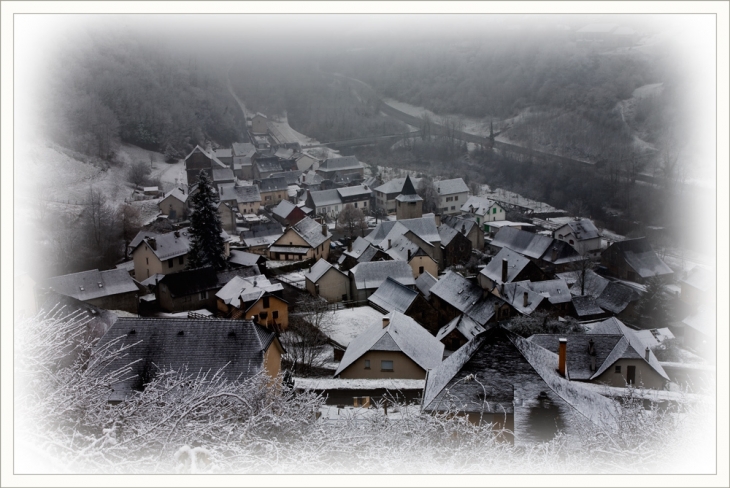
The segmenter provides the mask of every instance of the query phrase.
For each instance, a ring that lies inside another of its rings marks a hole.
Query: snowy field
[[[334,324],[331,331],[327,334],[331,339],[345,347],[356,337],[366,330],[366,329],[382,320],[383,314],[368,306],[363,306],[347,309],[341,309],[333,312],[332,324]]]

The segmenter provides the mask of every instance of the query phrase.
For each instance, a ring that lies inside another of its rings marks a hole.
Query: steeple
[[[412,181],[409,175],[407,175],[401,192],[401,195],[417,195],[417,193]]]

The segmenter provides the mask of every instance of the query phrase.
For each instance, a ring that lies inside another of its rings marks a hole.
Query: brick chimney
[[[561,375],[565,377],[567,369],[566,365],[567,359],[567,338],[559,338],[559,352],[558,371]]]
[[[384,316],[382,320],[382,328],[387,328],[390,322],[390,318],[388,316]]]
[[[508,271],[508,260],[503,258],[502,263],[502,283],[504,283],[507,281]]]

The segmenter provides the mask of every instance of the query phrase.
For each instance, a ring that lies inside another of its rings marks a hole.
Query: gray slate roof
[[[260,192],[269,192],[287,190],[288,186],[286,178],[280,177],[276,177],[272,178],[265,178],[259,181],[258,186]]]
[[[416,286],[421,293],[422,293],[427,300],[430,296],[430,291],[432,287],[438,280],[434,277],[428,272],[425,272],[418,277],[415,282]]]
[[[434,186],[440,195],[450,195],[460,193],[468,192],[469,188],[468,187],[462,178],[457,178],[455,179],[442,180],[434,182]]]
[[[410,231],[426,242],[433,244],[440,243],[441,238],[435,223],[434,216],[410,219],[406,219],[395,221],[381,221],[369,235],[364,238],[381,248],[387,248],[387,238],[393,240],[398,236]]]
[[[282,172],[282,168],[281,164],[277,161],[263,160],[256,160],[254,164],[260,173]]]
[[[603,309],[612,313],[617,314],[621,313],[633,301],[639,300],[640,296],[638,292],[627,286],[616,282],[610,282],[596,299],[596,304]]]
[[[266,259],[260,255],[238,250],[231,250],[229,260],[231,263],[243,266],[256,266],[261,259]]]
[[[211,376],[221,369],[224,378],[230,381],[249,379],[263,370],[265,352],[276,338],[275,333],[249,321],[241,320],[158,318],[119,318],[101,340],[98,347],[102,347],[113,339],[122,338],[121,344],[130,346],[123,357],[119,357],[102,369],[105,374],[126,367],[133,378],[113,385],[113,398],[122,399],[141,386],[145,369],[151,365],[151,375],[155,374],[159,369],[187,370],[188,374],[207,373]]]
[[[596,299],[591,296],[574,296],[572,300],[576,313],[579,318],[597,315],[601,315],[605,313],[596,303]]]
[[[195,152],[199,152],[205,155],[207,158],[211,159],[212,163],[211,164],[213,168],[228,168],[228,166],[220,161],[215,155],[206,151],[198,145],[185,157],[186,162]]]
[[[442,225],[447,225],[464,234],[467,235],[471,232],[473,227],[478,226],[475,218],[470,216],[444,215],[441,220]]]
[[[456,317],[438,331],[436,338],[441,341],[450,333],[454,330],[458,330],[466,339],[468,341],[474,338],[478,334],[485,331],[486,329],[464,314]]]
[[[462,206],[460,211],[468,213],[473,213],[479,215],[485,215],[494,204],[495,206],[495,202],[486,198],[475,196],[470,196]]]
[[[419,254],[425,254],[417,244],[408,239],[407,235],[403,235],[391,241],[391,247],[385,251],[392,259],[409,262],[409,250],[411,258]]]
[[[522,286],[525,286],[535,293],[539,294],[548,300],[552,304],[558,304],[570,302],[572,298],[571,294],[566,282],[561,279],[555,279],[536,282],[524,281]]]
[[[614,335],[596,334],[592,335],[584,334],[538,334],[531,336],[528,340],[558,355],[559,338],[567,338],[566,353],[567,373],[570,380],[587,381],[591,379],[608,358],[622,338],[622,335]],[[592,339],[595,354],[595,368],[591,368],[591,355],[589,351],[589,343]]]
[[[567,224],[578,241],[582,241],[601,237],[601,235],[591,220],[587,219],[569,221]]]
[[[506,283],[512,282],[517,276],[530,262],[526,257],[504,246],[491,260],[487,266],[479,272],[483,275],[496,283],[502,283],[502,272],[503,260],[507,260],[508,265],[507,272],[507,278]]]
[[[228,158],[232,157],[233,153],[231,148],[219,148],[214,150],[214,152],[215,156],[219,158],[224,157],[228,157]]]
[[[635,270],[637,274],[643,278],[648,278],[654,276],[660,276],[672,274],[673,272],[652,249],[646,238],[637,238],[616,242],[609,248],[619,252],[630,266]]]
[[[384,328],[380,320],[352,341],[347,348],[338,368],[335,373],[335,377],[368,351],[401,351],[427,372],[440,364],[443,356],[444,345],[436,339],[418,323],[409,317],[398,312],[391,312],[388,316],[390,320],[389,325]]]
[[[232,143],[232,151],[235,156],[246,156],[251,157],[256,151],[255,146],[250,143]]]
[[[381,192],[387,194],[401,193],[406,179],[405,176],[401,178],[396,178],[385,183],[375,188],[375,191]],[[414,185],[419,185],[422,178],[410,178]]]
[[[478,324],[483,325],[494,316],[494,305],[500,303],[500,300],[491,294],[487,297],[483,297],[483,290],[476,284],[468,280],[459,274],[452,271],[447,271],[430,289],[430,294],[436,296],[444,302],[450,305],[475,320]]]
[[[276,205],[272,211],[274,215],[276,215],[285,220],[296,207],[294,204],[287,200],[283,200],[277,205]]]
[[[329,189],[331,190],[311,191],[309,193],[315,206],[319,207],[335,205],[342,205],[340,194],[337,189]]]
[[[358,161],[355,156],[345,156],[347,157],[329,158],[327,159],[319,166],[318,171],[329,172],[334,171],[357,170],[363,167],[362,163]]]
[[[267,293],[271,293],[283,290],[282,283],[277,283],[273,284],[263,275],[249,277],[235,276],[231,279],[216,293],[216,297],[220,299],[227,305],[239,306],[239,298],[246,302],[257,299]]]
[[[105,271],[91,270],[49,278],[45,282],[45,287],[58,294],[68,296],[83,301],[104,297],[138,291],[138,288],[127,271],[123,269],[114,269]]]
[[[502,288],[501,298],[523,315],[528,315],[535,311],[535,310],[545,298],[544,296],[531,290],[528,285],[529,281],[517,282],[504,284]],[[527,305],[524,299],[525,293],[527,293]]]
[[[189,195],[184,189],[176,187],[171,190],[164,195],[163,200],[171,196],[177,199],[183,203],[187,201]]]
[[[235,200],[238,203],[245,203],[260,202],[261,198],[258,186],[254,185],[240,186],[236,186],[235,183],[227,183],[219,185],[219,197],[222,202]]]
[[[356,289],[373,289],[377,288],[389,277],[406,286],[413,286],[415,283],[411,267],[405,261],[377,261],[375,262],[362,262],[353,267],[350,271],[351,281],[354,280]]]
[[[447,225],[442,225],[438,227],[439,234],[441,241],[441,246],[448,246],[454,237],[459,234],[455,229]]]
[[[268,178],[282,177],[286,180],[288,185],[295,185],[299,183],[299,180],[303,172],[296,170],[292,171],[285,171],[271,174]]]
[[[346,187],[336,189],[342,198],[357,196],[361,196],[363,198],[369,198],[372,194],[372,189],[366,186],[362,185],[358,185],[354,186]]]
[[[331,238],[331,235],[327,229],[325,236],[322,232],[322,225],[308,217],[307,216],[290,228],[299,235],[310,247],[315,248],[322,244],[327,240]]]
[[[406,313],[418,296],[418,292],[402,285],[392,278],[388,277],[369,298],[370,305],[384,313],[388,313],[395,311],[402,313]]]
[[[496,247],[507,247],[523,255],[533,259],[539,259],[554,264],[561,264],[573,262],[582,259],[575,249],[567,243],[550,237],[525,231],[511,227],[502,227],[495,235],[490,244]],[[556,256],[553,260],[553,252],[556,251]]]
[[[324,259],[320,258],[309,270],[304,273],[305,278],[315,283],[331,269],[334,267]]]

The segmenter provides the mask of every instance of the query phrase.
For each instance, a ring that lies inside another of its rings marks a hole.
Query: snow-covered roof
[[[563,227],[567,226],[578,241],[581,241],[593,239],[602,237],[600,233],[591,220],[587,219],[580,219],[576,220],[574,219],[566,224],[566,225],[556,230],[555,233],[560,233]]]
[[[578,261],[582,259],[575,249],[565,242],[546,236],[525,231],[511,227],[502,227],[495,235],[490,244],[495,247],[507,247],[523,255],[533,259],[539,259],[554,264],[563,264]]]
[[[419,218],[398,220],[399,221],[381,221],[369,235],[364,238],[368,240],[378,247],[387,248],[387,238],[393,240],[398,236],[410,231],[424,241],[431,244],[440,243],[440,238],[433,215]]]
[[[469,188],[468,187],[462,178],[457,178],[455,179],[442,180],[434,182],[434,186],[440,195],[451,195],[453,194],[469,192]]]
[[[342,202],[339,191],[336,189],[328,189],[330,190],[310,191],[309,196],[311,197],[312,201],[317,208],[326,206],[337,205],[341,205]]]
[[[354,186],[346,187],[336,189],[342,198],[344,198],[356,196],[360,196],[364,198],[369,198],[372,193],[372,189],[364,185],[358,185]]]
[[[389,313],[393,311],[406,313],[418,296],[418,292],[404,286],[389,276],[368,299],[372,306],[384,313]]]
[[[523,281],[504,284],[501,289],[501,298],[523,315],[528,315],[535,311],[535,310],[545,298],[542,294],[536,293],[529,288],[529,281]]]
[[[190,240],[187,227],[178,231],[169,232],[164,234],[156,234],[146,238],[147,234],[142,230],[138,235],[142,235],[141,239],[137,240],[136,237],[133,242],[137,241],[133,249],[135,249],[144,242],[147,242],[150,249],[158,259],[165,260],[186,254],[189,250]],[[154,239],[154,246],[151,244]]]
[[[310,247],[315,248],[319,246],[332,237],[331,235],[325,226],[325,233],[323,233],[323,226],[317,222],[308,217],[305,217],[290,228],[301,237]]]
[[[443,355],[444,345],[433,337],[426,329],[409,317],[394,311],[387,315],[389,322],[384,328],[382,321],[377,322],[351,342],[347,348],[335,374],[337,376],[368,351],[401,351],[425,371],[437,367],[441,362]]]
[[[676,338],[669,328],[663,328],[644,330],[637,330],[632,332],[639,338],[643,345],[652,349],[663,342],[664,340]]]
[[[474,227],[479,227],[474,217],[467,215],[463,216],[453,215],[444,215],[441,219],[442,225],[447,225],[464,234],[464,235],[468,235]]]
[[[618,314],[624,311],[630,302],[638,300],[640,296],[639,292],[621,283],[615,282],[609,282],[601,293],[596,299],[596,304],[605,310],[614,314]]]
[[[383,389],[391,391],[414,390],[423,390],[426,380],[420,379],[373,378],[369,379],[360,378],[356,379],[328,378],[294,378],[294,388],[302,390],[362,390]]]
[[[332,325],[323,329],[323,332],[334,342],[345,348],[348,346],[351,341],[368,329],[377,321],[382,322],[382,314],[368,305],[356,307],[340,309],[332,312]]]
[[[217,158],[227,157],[228,158],[232,157],[233,153],[231,148],[219,148],[214,150],[214,153]]]
[[[487,266],[480,271],[480,274],[499,284],[503,284],[502,275],[503,260],[507,260],[507,278],[505,283],[511,283],[517,276],[530,262],[526,257],[504,246],[491,260]]]
[[[171,190],[164,195],[163,200],[169,197],[172,197],[184,203],[187,201],[189,195],[187,193],[184,188],[180,188],[176,187]]]
[[[104,271],[96,269],[76,273],[53,277],[46,280],[45,285],[56,293],[67,296],[83,301],[125,293],[137,292],[138,288],[127,271],[123,269],[115,269]]]
[[[234,183],[225,183],[218,186],[220,201],[225,202],[234,200],[238,203],[245,203],[260,202],[261,198],[258,186],[254,185],[242,186],[238,186]]]
[[[206,156],[206,157],[212,161],[211,166],[214,168],[228,168],[228,166],[220,161],[214,154],[208,152],[198,145],[185,157],[186,162],[194,153],[199,152]]]
[[[288,189],[288,184],[285,177],[272,177],[270,178],[265,178],[259,181],[258,186],[260,192],[264,192],[283,191]]]
[[[405,177],[401,178],[396,178],[385,183],[375,188],[375,191],[380,192],[387,194],[401,193],[406,179]],[[414,185],[419,185],[422,178],[410,178]]]
[[[260,255],[238,250],[231,250],[230,255],[229,262],[239,265],[244,266],[256,266],[261,259],[266,259]]]
[[[283,200],[277,205],[276,205],[272,211],[273,214],[282,218],[282,219],[286,219],[290,214],[297,206],[287,200]]]
[[[425,253],[417,244],[413,242],[405,235],[402,235],[391,241],[391,246],[384,251],[394,260],[406,261],[407,262],[413,257],[417,255],[424,255]],[[384,246],[387,241],[384,241],[383,244]]]
[[[415,282],[416,286],[421,293],[422,293],[427,300],[430,296],[430,290],[432,287],[438,280],[427,271],[418,276]]]
[[[232,143],[232,151],[235,156],[246,156],[251,157],[256,151],[255,146],[250,143]]]
[[[298,184],[301,176],[303,172],[296,170],[286,171],[273,173],[267,177],[270,178],[275,178],[282,177],[286,180],[288,185],[290,186]]]
[[[257,169],[258,169],[259,173],[263,173],[282,172],[282,167],[281,163],[277,160],[257,159],[254,164]]]
[[[448,225],[442,225],[438,227],[439,234],[441,241],[441,246],[448,246],[455,237],[461,233],[456,230]]]
[[[314,283],[315,283],[331,269],[333,268],[332,264],[321,258],[304,273],[305,278]],[[338,269],[337,271],[341,273]]]
[[[246,277],[236,276],[232,279],[216,293],[216,297],[220,299],[227,305],[239,306],[239,299],[248,302],[252,296],[261,296],[266,292],[274,292],[283,290],[283,286],[280,283],[272,284],[265,276],[259,275],[258,276]]]
[[[497,204],[493,201],[486,198],[475,196],[470,196],[464,204],[461,206],[461,212],[472,213],[482,216],[489,212],[492,207]]]
[[[561,279],[556,279],[552,280],[549,280],[533,282],[527,281],[521,283],[535,293],[539,294],[548,300],[552,304],[558,304],[570,302],[572,298],[571,294],[566,282]]]
[[[609,247],[604,253],[609,252],[617,252],[624,257],[627,264],[642,278],[648,278],[654,276],[660,276],[672,274],[673,272],[652,249],[646,238],[637,238],[616,242]]]
[[[466,339],[468,341],[475,337],[478,334],[486,330],[486,329],[477,323],[469,317],[465,315],[461,315],[456,317],[438,331],[436,338],[441,341],[450,333],[454,330],[458,330]]]
[[[411,286],[415,285],[412,269],[405,261],[377,261],[375,262],[362,262],[353,267],[350,271],[351,280],[354,280],[356,289],[373,289],[378,288],[389,276],[405,286]]]
[[[437,297],[444,302],[450,305],[459,311],[469,316],[479,324],[484,325],[494,316],[495,310],[495,304],[501,303],[500,300],[491,294],[483,298],[483,290],[476,284],[468,280],[459,274],[452,271],[447,271],[430,289],[430,294]]]
[[[363,165],[359,162],[355,156],[344,156],[346,157],[329,158],[320,164],[318,171],[327,172],[351,170],[357,170],[362,169]]]
[[[579,318],[605,314],[604,310],[599,307],[596,303],[596,299],[591,296],[573,296],[572,301],[575,311]]]

